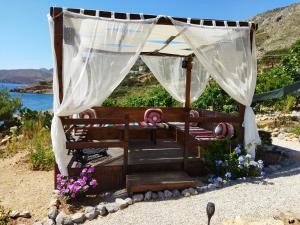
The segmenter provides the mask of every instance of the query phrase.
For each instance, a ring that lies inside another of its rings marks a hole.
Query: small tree
[[[9,128],[11,126],[15,125],[16,121],[14,117],[15,114],[21,109],[22,105],[21,98],[19,97],[13,98],[10,94],[8,89],[7,88],[3,88],[5,89],[0,90],[0,127],[2,130],[5,129]]]
[[[295,81],[300,80],[300,39],[299,39],[292,45],[287,55],[282,58],[281,64],[284,71],[292,77]]]

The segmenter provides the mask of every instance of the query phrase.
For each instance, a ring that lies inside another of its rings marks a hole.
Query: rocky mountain
[[[293,42],[300,38],[300,3],[296,3],[298,4],[293,4],[286,7],[278,8],[259,14],[249,20],[258,23],[258,30],[256,34],[257,53],[260,59],[265,53],[272,52],[276,53],[281,51],[281,50],[289,48]]]
[[[26,69],[6,70],[0,70],[0,82],[11,83],[29,84],[38,83],[38,82],[52,79],[52,69],[48,70],[48,69],[43,68],[41,69]]]

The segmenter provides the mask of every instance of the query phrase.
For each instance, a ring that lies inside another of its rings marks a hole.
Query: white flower
[[[231,178],[232,174],[231,176],[231,172],[227,172],[225,175],[225,177],[230,178]]]
[[[251,160],[250,163],[251,166],[257,167],[258,165],[259,164],[255,161]]]
[[[244,162],[244,157],[243,156],[239,156],[238,160],[240,165],[241,164]]]
[[[245,157],[249,159],[251,158],[251,155],[249,154],[248,153]]]

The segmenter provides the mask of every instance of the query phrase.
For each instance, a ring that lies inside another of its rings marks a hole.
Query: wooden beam
[[[56,55],[57,73],[58,78],[59,94],[59,99],[61,104],[63,97],[63,21],[62,8],[51,8],[50,11],[50,15],[52,16],[54,23],[54,50]]]
[[[216,27],[217,26],[221,26],[219,27],[225,26],[225,20],[209,19],[202,19],[194,18],[192,19],[191,20],[191,24],[197,24],[199,25],[202,20],[204,26],[213,26],[215,22]],[[167,17],[162,17],[158,20],[157,24],[162,25],[173,25],[172,21]],[[115,12],[114,14],[115,18],[120,19],[124,19],[128,18],[126,13],[119,12]],[[99,11],[99,16],[102,17],[111,18],[112,14],[112,12],[108,11]],[[131,20],[137,20],[141,19],[141,18],[140,14],[136,14],[132,13],[128,15]],[[85,15],[96,16],[96,10],[92,10],[88,9],[83,12]],[[238,26],[237,21],[226,21],[229,27],[236,27]],[[173,17],[173,19],[182,22],[187,23],[188,18],[177,17]],[[239,26],[243,27],[247,27],[249,26],[249,22],[245,21],[239,21]],[[146,19],[156,18],[157,16],[158,15],[145,14],[142,16]],[[80,13],[80,9],[68,8],[65,10],[76,13]],[[251,25],[252,29],[257,29],[257,25],[251,21]],[[62,7],[58,9],[62,10]],[[56,7],[51,7],[54,8],[58,8]]]

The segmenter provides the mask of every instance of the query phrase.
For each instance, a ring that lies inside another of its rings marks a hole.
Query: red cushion
[[[234,128],[232,124],[228,123],[227,123],[221,122],[223,123],[219,123],[216,127],[214,131],[217,138],[219,138],[232,137],[234,134]]]
[[[149,108],[151,109],[147,109],[144,114],[144,120],[147,124],[148,123],[154,124],[162,122],[162,111],[161,109],[153,108]]]
[[[80,118],[85,119],[89,119],[96,118],[96,114],[95,110],[91,109],[87,109],[89,110],[85,110],[85,111],[80,113],[79,116]]]
[[[189,112],[190,116],[190,118],[199,118],[199,112],[195,110],[190,110],[190,114]],[[194,127],[198,126],[198,122],[191,122],[190,125]]]

